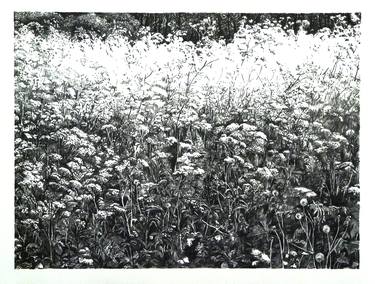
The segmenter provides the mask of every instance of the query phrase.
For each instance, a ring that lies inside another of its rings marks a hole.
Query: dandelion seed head
[[[295,217],[297,220],[301,220],[303,216],[301,213],[296,213]]]
[[[307,199],[306,198],[302,198],[300,201],[300,205],[303,207],[305,207],[308,203]]]
[[[324,233],[328,234],[330,231],[330,227],[328,225],[324,225],[322,229]]]
[[[323,262],[325,258],[324,254],[319,252],[319,254],[318,252],[315,256],[315,260],[319,263]]]

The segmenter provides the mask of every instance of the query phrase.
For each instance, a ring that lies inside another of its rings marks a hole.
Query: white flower
[[[189,263],[189,261],[188,257],[184,257],[184,258],[177,261],[179,264],[184,264]]]
[[[182,142],[180,144],[180,148],[182,149],[191,150],[192,146],[191,144]]]
[[[295,187],[294,190],[298,191],[298,192],[303,194],[307,197],[315,197],[317,194],[310,189],[303,187]]]
[[[270,263],[271,260],[270,259],[268,256],[269,255],[267,255],[263,253],[262,252],[261,259],[262,261],[268,263]]]
[[[120,191],[118,189],[110,188],[108,190],[108,194],[110,194],[112,196],[118,196]]]
[[[250,170],[252,170],[254,167],[252,163],[248,162],[247,161],[244,165],[244,167]]]
[[[145,134],[149,133],[149,129],[148,127],[144,125],[140,125],[138,128],[138,132],[139,130],[143,135],[147,135]]]
[[[332,139],[333,139],[342,144],[348,144],[348,140],[343,136],[338,133],[334,133],[332,137]]]
[[[116,129],[116,127],[111,124],[105,124],[107,125],[103,125],[101,128],[101,130],[107,130],[108,129],[110,131],[115,131]]]
[[[148,162],[142,159],[140,159],[140,164],[141,162],[142,166],[148,168],[149,166]]]
[[[241,126],[236,123],[232,123],[230,124],[226,127],[226,129],[227,131],[232,132],[233,132],[239,129],[240,127]]]
[[[356,24],[356,22],[357,24],[360,20],[356,14],[355,13],[351,13],[350,18],[351,16],[351,21]]]
[[[234,144],[235,145],[239,144],[239,141],[236,139],[230,136],[228,137],[227,138],[227,142],[230,143]]]
[[[170,145],[176,144],[178,142],[176,138],[174,137],[168,137],[167,139],[166,137],[167,144]]]
[[[195,175],[202,175],[206,172],[202,169],[200,168],[196,169],[193,171],[194,176]]]
[[[296,213],[295,217],[297,220],[301,220],[303,216],[301,213]]]
[[[257,129],[256,126],[251,125],[244,123],[242,125],[241,123],[242,130],[247,132],[254,131]]]
[[[317,154],[318,152],[318,154],[325,153],[327,151],[327,147],[325,146],[321,147],[320,147],[315,150]]]
[[[286,161],[286,157],[283,155],[285,154],[279,153],[278,156],[281,162],[285,162]]]
[[[62,156],[58,154],[54,153],[52,153],[51,155],[50,153],[50,158],[54,161],[61,161],[62,160]]]
[[[340,147],[340,143],[339,142],[331,141],[329,143],[328,141],[328,146],[329,146],[335,150],[339,148]]]
[[[325,258],[324,254],[322,253],[317,253],[315,256],[315,260],[319,263],[323,262]]]
[[[79,165],[83,165],[83,162],[81,158],[77,157],[76,156],[73,160],[79,164]]]
[[[54,201],[52,204],[54,208],[65,209],[66,206],[64,206],[66,205],[58,201]]]
[[[330,231],[330,227],[328,225],[324,225],[322,230],[323,230],[324,233],[328,234]]]
[[[297,252],[293,250],[291,252],[290,250],[290,255],[294,256],[293,257],[297,256]]]
[[[355,186],[353,186],[348,189],[348,193],[359,194],[360,191],[358,190],[360,190],[359,187]]]
[[[256,249],[252,249],[251,254],[256,257],[257,257],[261,256],[262,252],[260,250]]]
[[[218,242],[222,240],[222,236],[221,235],[217,235],[214,237],[217,242],[218,240]]]
[[[67,91],[69,96],[72,98],[76,96],[76,93],[74,89],[70,87],[67,89]]]
[[[355,132],[354,130],[350,129],[348,130],[347,130],[345,134],[346,134],[346,136],[350,137],[354,136]]]
[[[300,201],[300,205],[303,207],[305,207],[308,203],[307,199],[306,198],[302,198]]]
[[[91,265],[89,266],[93,265],[93,261],[92,259],[84,258],[79,258],[79,263],[89,265]]]
[[[235,155],[236,156],[232,156],[241,164],[245,163],[244,162],[244,159],[242,157]]]
[[[240,145],[242,148],[246,148],[247,145],[245,144],[247,143],[241,142],[240,141]]]
[[[220,142],[225,144],[226,143],[228,142],[228,136],[227,138],[226,134],[222,134],[219,140]]]
[[[71,130],[72,133],[78,137],[82,139],[86,139],[87,138],[87,134],[78,128],[77,127],[73,127]]]
[[[229,164],[233,164],[235,161],[235,159],[228,157],[224,159],[225,162]]]
[[[272,172],[266,167],[262,167],[264,168],[258,168],[256,172],[257,172],[257,174],[263,178],[268,179],[272,178]]]
[[[190,158],[198,158],[203,157],[201,156],[203,155],[198,152],[194,152],[192,153],[187,153],[186,156]]]
[[[113,208],[115,211],[125,213],[127,212],[125,208],[120,207],[116,205],[114,205]]]
[[[114,167],[117,163],[117,161],[115,160],[107,160],[104,164],[105,166],[109,168]]]
[[[170,158],[170,154],[168,153],[157,151],[156,154],[159,158],[164,159],[168,158],[169,156]]]
[[[67,166],[73,170],[76,170],[80,168],[79,164],[75,162],[71,161],[72,162],[67,163]]]
[[[262,139],[267,141],[267,136],[262,132],[256,132],[255,136]]]
[[[186,242],[187,240],[187,246],[190,247],[191,246],[194,239],[195,238],[187,238]]]

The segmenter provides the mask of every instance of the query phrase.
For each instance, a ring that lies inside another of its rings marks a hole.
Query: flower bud
[[[302,215],[301,213],[296,213],[295,217],[297,220],[301,220],[303,216]]]
[[[315,256],[315,260],[319,263],[323,262],[325,258],[324,254],[322,253],[317,253]]]
[[[303,207],[305,207],[308,203],[307,199],[306,198],[302,198],[300,201],[300,205]]]
[[[330,231],[330,227],[328,225],[324,225],[322,230],[323,230],[324,233],[328,234]]]

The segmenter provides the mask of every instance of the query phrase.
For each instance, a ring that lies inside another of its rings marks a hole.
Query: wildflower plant
[[[109,35],[105,41],[97,37],[74,40],[64,33],[53,29],[44,37],[34,34],[28,25],[15,32],[15,264],[17,268],[92,268],[205,267],[359,268],[359,90],[360,80],[358,47],[360,40],[360,23],[344,28],[339,21],[333,30],[322,29],[313,34],[288,32],[277,22],[248,25],[243,22],[230,43],[210,39],[215,30],[211,19],[191,27],[206,35],[198,45],[184,40],[176,33],[167,37],[144,30],[138,40],[132,41],[116,33]]]

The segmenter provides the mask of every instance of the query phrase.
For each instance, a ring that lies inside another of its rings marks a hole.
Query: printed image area
[[[15,140],[15,269],[68,268],[245,268],[326,269],[359,268],[359,158],[360,14],[227,14],[63,13],[16,12],[14,16]]]

